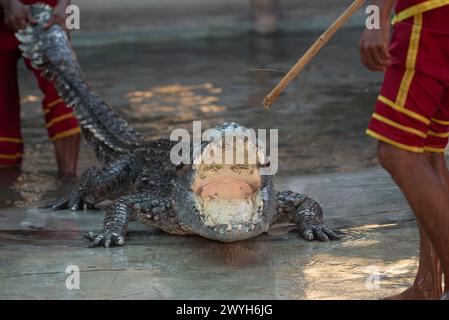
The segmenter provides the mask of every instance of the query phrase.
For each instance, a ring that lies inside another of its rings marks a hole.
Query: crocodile
[[[86,82],[65,31],[58,24],[46,29],[42,27],[50,17],[51,9],[48,5],[38,4],[29,7],[37,22],[28,26],[16,34],[24,58],[29,59],[34,67],[42,70],[43,75],[54,82],[59,94],[78,119],[85,139],[94,151],[96,156],[103,164],[102,168],[92,167],[83,172],[76,187],[67,195],[51,203],[47,207],[53,210],[81,210],[94,207],[107,199],[111,202],[105,209],[105,216],[102,231],[98,233],[90,232],[84,236],[89,240],[89,247],[107,247],[124,245],[129,222],[136,221],[153,226],[173,235],[197,235],[220,242],[231,242],[249,239],[268,231],[271,226],[277,223],[296,223],[300,235],[307,240],[327,241],[340,239],[343,235],[324,224],[322,208],[319,203],[307,195],[287,190],[277,192],[274,188],[273,176],[260,174],[268,158],[253,144],[245,143],[246,152],[258,152],[257,161],[253,163],[246,162],[242,164],[172,163],[170,154],[176,142],[167,139],[149,139],[138,133],[107,104]],[[215,127],[218,132],[234,132],[237,139],[244,139],[246,128],[234,122],[228,122]],[[199,151],[200,156],[210,151],[223,152],[214,143],[202,142]]]

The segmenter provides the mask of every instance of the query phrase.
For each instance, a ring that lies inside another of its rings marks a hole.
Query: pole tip
[[[263,104],[264,108],[268,110],[272,105],[273,103],[273,99],[270,99],[272,98],[268,95],[269,96],[266,96],[263,102]]]

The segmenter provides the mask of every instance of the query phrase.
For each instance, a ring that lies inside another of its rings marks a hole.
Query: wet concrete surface
[[[310,194],[321,202],[325,210],[327,224],[346,233],[345,240],[330,243],[308,242],[300,238],[292,225],[276,225],[268,233],[251,240],[232,244],[222,244],[198,237],[184,237],[172,236],[136,223],[131,224],[125,247],[85,249],[87,242],[81,237],[84,232],[101,229],[103,215],[101,211],[71,212],[67,211],[53,212],[32,208],[2,210],[0,214],[0,298],[7,299],[264,299],[376,299],[400,292],[412,283],[417,264],[417,252],[418,242],[416,226],[399,191],[382,170],[371,169],[349,174],[332,174],[278,179],[279,188],[285,187]],[[80,290],[66,290],[66,267],[74,265],[80,268]]]

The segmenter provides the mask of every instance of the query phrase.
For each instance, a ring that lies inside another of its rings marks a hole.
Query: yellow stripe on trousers
[[[446,5],[449,5],[449,0],[428,0],[428,1],[415,5],[403,10],[397,14],[394,18],[392,23],[394,24],[401,21],[405,20],[418,14],[421,14],[425,12],[439,8]]]
[[[405,67],[406,69],[402,79],[396,100],[396,104],[404,108],[408,95],[411,83],[412,83],[415,72],[416,64],[418,53],[421,34],[422,28],[423,16],[421,13],[414,16],[414,22],[410,38],[410,41],[407,56],[406,65]]]
[[[73,113],[70,113],[54,118],[46,124],[46,127],[49,128],[53,126],[55,124],[60,122],[74,117]]]
[[[0,154],[0,159],[14,160],[20,158],[22,158],[22,154],[21,153],[18,153],[14,154]]]
[[[22,142],[22,140],[17,138],[4,137],[0,137],[0,142],[9,142],[19,144],[23,143]]]

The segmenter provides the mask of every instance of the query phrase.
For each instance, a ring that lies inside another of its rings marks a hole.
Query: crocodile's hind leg
[[[289,222],[294,223],[298,226],[301,236],[308,241],[315,240],[326,242],[330,240],[337,240],[342,238],[342,235],[328,227],[324,224],[323,215],[323,211],[319,203],[307,195],[297,193],[290,191],[283,191],[278,193],[277,197],[278,201],[278,215],[274,223],[283,222]]]
[[[86,170],[81,177],[78,185],[71,193],[44,207],[54,210],[61,210],[65,209],[80,210],[86,205],[92,207],[96,204],[107,199],[113,199],[117,194],[125,192],[132,186],[141,170],[143,161],[138,154],[127,154],[122,156],[115,161],[108,164],[102,169],[98,169],[94,167]]]
[[[111,206],[107,209],[105,217],[102,231],[98,234],[91,232],[84,236],[90,241],[89,247],[101,247],[120,246],[124,245],[128,224],[131,221],[138,219],[138,216],[144,217],[147,223],[152,223],[164,218],[164,213],[171,211],[171,200],[160,196],[153,196],[147,193],[125,196],[113,202]],[[169,220],[164,223],[170,223]]]

